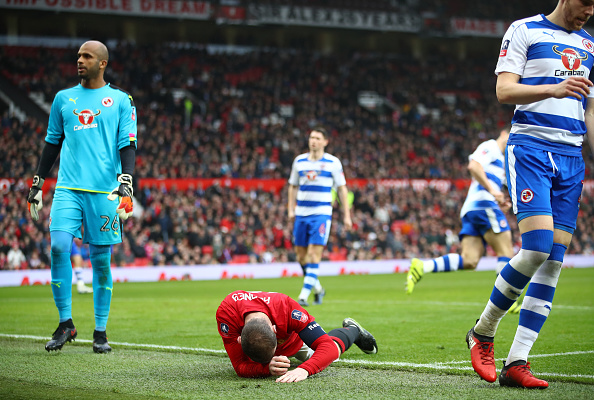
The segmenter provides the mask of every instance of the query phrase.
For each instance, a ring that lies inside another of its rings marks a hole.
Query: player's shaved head
[[[95,54],[100,62],[104,60],[107,61],[109,60],[109,55],[107,47],[103,43],[99,41],[92,40],[86,42],[81,46],[81,50],[84,48],[89,51]]]
[[[254,318],[246,322],[241,334],[241,344],[243,352],[253,361],[265,364],[269,363],[275,352],[277,343],[276,336],[269,323],[264,318]]]
[[[103,77],[105,69],[108,63],[109,54],[106,46],[102,43],[98,41],[92,40],[82,44],[78,52],[77,67],[78,73],[78,77],[81,78],[81,84],[85,87],[92,89],[101,87],[105,85],[105,82]]]

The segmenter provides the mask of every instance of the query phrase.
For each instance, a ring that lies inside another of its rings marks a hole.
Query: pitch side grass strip
[[[472,370],[472,367],[456,367],[453,365],[462,364],[466,364],[471,361],[461,361],[441,362],[424,364],[416,363],[379,361],[341,359],[334,363],[341,363],[357,365],[380,366],[389,366],[411,368],[422,368],[440,370],[457,370],[459,371]],[[166,346],[151,344],[145,344],[122,342],[110,342],[110,344],[120,346],[131,348],[140,348],[156,350],[173,351],[225,354],[224,350],[197,348],[174,346]],[[538,358],[590,354],[594,354],[594,350],[590,351],[578,351],[559,353],[531,355],[531,358]],[[551,377],[580,378],[594,379],[594,375],[570,374],[566,374],[552,373],[539,371],[539,375]],[[49,338],[39,336],[6,334],[0,333],[0,337],[19,339],[28,339],[36,341],[45,341]],[[83,344],[92,343],[92,340],[80,339],[75,342]],[[497,361],[502,361],[505,359],[497,359]]]

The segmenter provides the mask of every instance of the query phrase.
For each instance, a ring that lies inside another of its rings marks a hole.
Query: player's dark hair
[[[269,363],[274,355],[277,343],[276,335],[269,324],[263,318],[253,318],[246,323],[241,333],[241,344],[243,352],[252,360],[259,363],[265,364]]]
[[[320,126],[317,126],[312,129],[311,129],[310,133],[314,131],[319,132],[324,136],[324,139],[328,139],[329,136],[327,130],[324,128]]]

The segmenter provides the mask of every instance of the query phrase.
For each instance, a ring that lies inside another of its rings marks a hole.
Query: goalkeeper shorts
[[[56,188],[50,214],[50,231],[60,231],[67,232],[78,238],[83,238],[83,243],[90,243],[96,245],[108,245],[121,243],[122,239],[120,222],[116,210],[118,202],[107,200],[107,194],[81,191],[61,188]],[[84,228],[84,238],[80,229]]]

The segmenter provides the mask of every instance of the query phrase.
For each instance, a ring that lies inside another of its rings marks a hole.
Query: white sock
[[[506,360],[505,365],[508,365],[513,362],[518,360],[522,360],[527,361],[528,355],[539,334],[527,328],[520,326],[518,326],[510,351]]]
[[[319,280],[319,278],[316,282],[316,283],[313,288],[313,292],[316,294],[318,294],[322,292],[323,288]]]
[[[518,299],[522,292],[528,281],[515,287],[504,279],[502,275],[506,275],[506,269],[511,268],[516,271],[525,277],[531,278],[543,263],[547,260],[548,254],[536,251],[521,249],[519,253],[510,260],[509,265],[505,267],[496,279],[494,288],[488,303],[475,327],[475,332],[485,336],[494,337],[499,323],[511,305]],[[502,308],[493,303],[497,297],[494,297],[495,292],[499,292],[509,299],[507,308]]]
[[[431,260],[423,261],[423,267],[424,273],[435,272],[440,272],[455,271],[461,268],[462,258],[459,254],[451,253]]]
[[[509,258],[505,257],[498,257],[498,260],[496,266],[496,274],[498,275],[507,264],[510,260]]]
[[[433,260],[426,260],[428,261],[423,261],[423,269],[424,273],[434,272],[433,271],[434,267],[434,263]]]
[[[84,282],[82,278],[82,268],[80,267],[75,267],[74,270],[77,282]]]
[[[552,308],[552,303],[542,298],[539,298],[539,291],[531,289],[532,285],[543,287],[556,288],[560,273],[562,264],[561,262],[549,259],[545,262],[533,276],[522,305],[522,309],[520,312],[520,322],[506,361],[506,365],[518,360],[522,360],[527,361],[528,355],[538,337],[540,331]],[[524,325],[524,323],[537,330],[536,332]]]
[[[303,300],[307,300],[311,292],[311,289],[302,288],[302,289],[298,297],[299,299]]]

